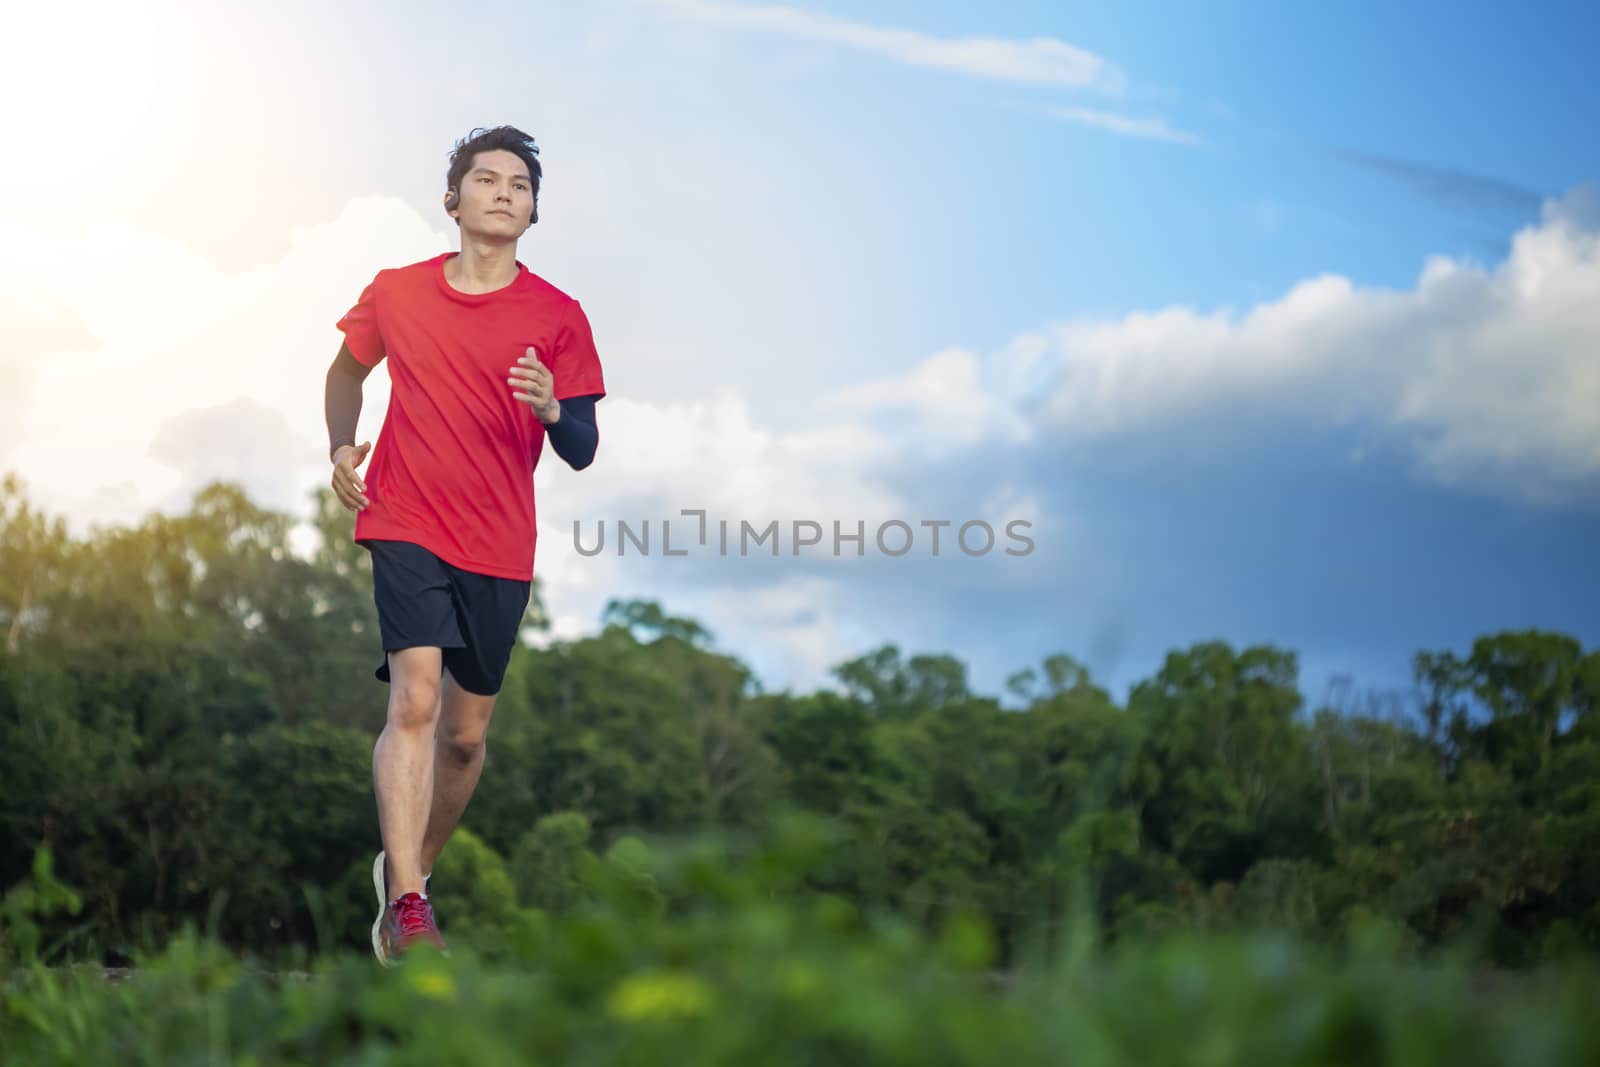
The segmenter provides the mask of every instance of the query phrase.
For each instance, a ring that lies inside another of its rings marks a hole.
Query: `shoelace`
[[[426,933],[430,928],[427,903],[419,898],[407,896],[396,902],[395,911],[401,934],[407,936]]]

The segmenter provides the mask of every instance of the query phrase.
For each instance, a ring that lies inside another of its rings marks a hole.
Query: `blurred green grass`
[[[72,891],[53,882],[46,857],[29,886],[7,898],[5,969],[0,982],[0,1060],[9,1064],[905,1064],[1266,1064],[1527,1065],[1600,1063],[1600,972],[1588,961],[1516,973],[1485,971],[1447,955],[1421,956],[1382,926],[1364,927],[1343,944],[1318,946],[1270,933],[1118,939],[1110,948],[1086,920],[1075,923],[1054,955],[1004,973],[994,971],[994,936],[980,914],[955,912],[933,933],[889,913],[863,914],[843,898],[804,889],[802,875],[834,843],[824,824],[796,818],[736,860],[715,837],[649,845],[634,839],[583,865],[572,904],[550,909],[474,900],[469,847],[450,898],[439,896],[450,956],[419,951],[399,969],[384,971],[369,957],[338,949],[267,961],[237,956],[192,926],[114,981],[98,966],[47,967],[26,949],[29,915],[72,910]]]

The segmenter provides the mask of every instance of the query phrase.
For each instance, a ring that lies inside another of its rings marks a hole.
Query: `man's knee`
[[[451,677],[443,707],[444,718],[438,734],[441,754],[461,765],[468,765],[482,754],[496,698],[469,694],[458,686]]]
[[[493,705],[474,701],[467,707],[458,705],[451,707],[439,735],[440,747],[445,756],[462,765],[469,764],[483,753]]]
[[[468,766],[482,754],[486,747],[486,729],[468,730],[458,729],[440,734],[439,740],[439,750],[442,757],[459,766]]]
[[[408,730],[422,730],[432,728],[438,719],[440,688],[438,680],[425,677],[408,677],[392,682],[388,713],[389,721],[398,728]]]

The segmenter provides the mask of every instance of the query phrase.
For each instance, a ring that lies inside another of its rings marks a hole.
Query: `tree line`
[[[1017,670],[1006,701],[973,690],[957,655],[906,652],[892,643],[835,667],[833,688],[771,693],[699,623],[652,601],[615,599],[592,637],[517,648],[496,711],[483,781],[438,871],[463,923],[509,905],[559,912],[582,899],[584,865],[629,843],[708,830],[753,841],[789,812],[826,817],[839,833],[804,885],[933,928],[959,912],[984,916],[1003,962],[1055,947],[1071,917],[1086,915],[1113,941],[1166,931],[1273,928],[1324,941],[1374,923],[1416,946],[1464,945],[1499,965],[1522,966],[1600,949],[1600,654],[1564,634],[1535,629],[1485,634],[1467,651],[1417,651],[1410,704],[1310,705],[1299,689],[1293,650],[1208,641],[1174,652],[1120,704],[1068,653]],[[203,923],[240,949],[364,941],[369,917],[367,871],[378,844],[369,763],[384,709],[367,553],[350,542],[350,517],[325,489],[317,493],[314,552],[291,552],[292,520],[223,482],[199,491],[188,511],[73,537],[7,476],[0,491],[0,889],[24,881],[43,846],[84,906],[57,930],[67,953],[90,956],[161,943],[187,922]],[[526,627],[546,626],[537,581]]]

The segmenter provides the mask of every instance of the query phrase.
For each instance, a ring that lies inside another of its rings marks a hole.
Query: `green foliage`
[[[521,904],[556,913],[565,912],[575,907],[584,896],[584,871],[594,858],[587,848],[591,829],[588,819],[579,812],[559,812],[544,817],[520,840],[512,856],[511,867]]]
[[[82,909],[82,900],[79,894],[57,880],[54,874],[52,853],[48,847],[40,847],[35,856],[31,879],[14,884],[0,900],[0,972],[18,965],[30,965],[50,961],[56,946],[41,946],[41,930],[37,920],[50,918],[62,914],[76,916]]]
[[[452,942],[470,945],[487,958],[499,958],[519,922],[517,891],[504,860],[468,829],[460,827],[453,836],[433,869],[433,884],[437,886],[431,894],[444,931]]]

